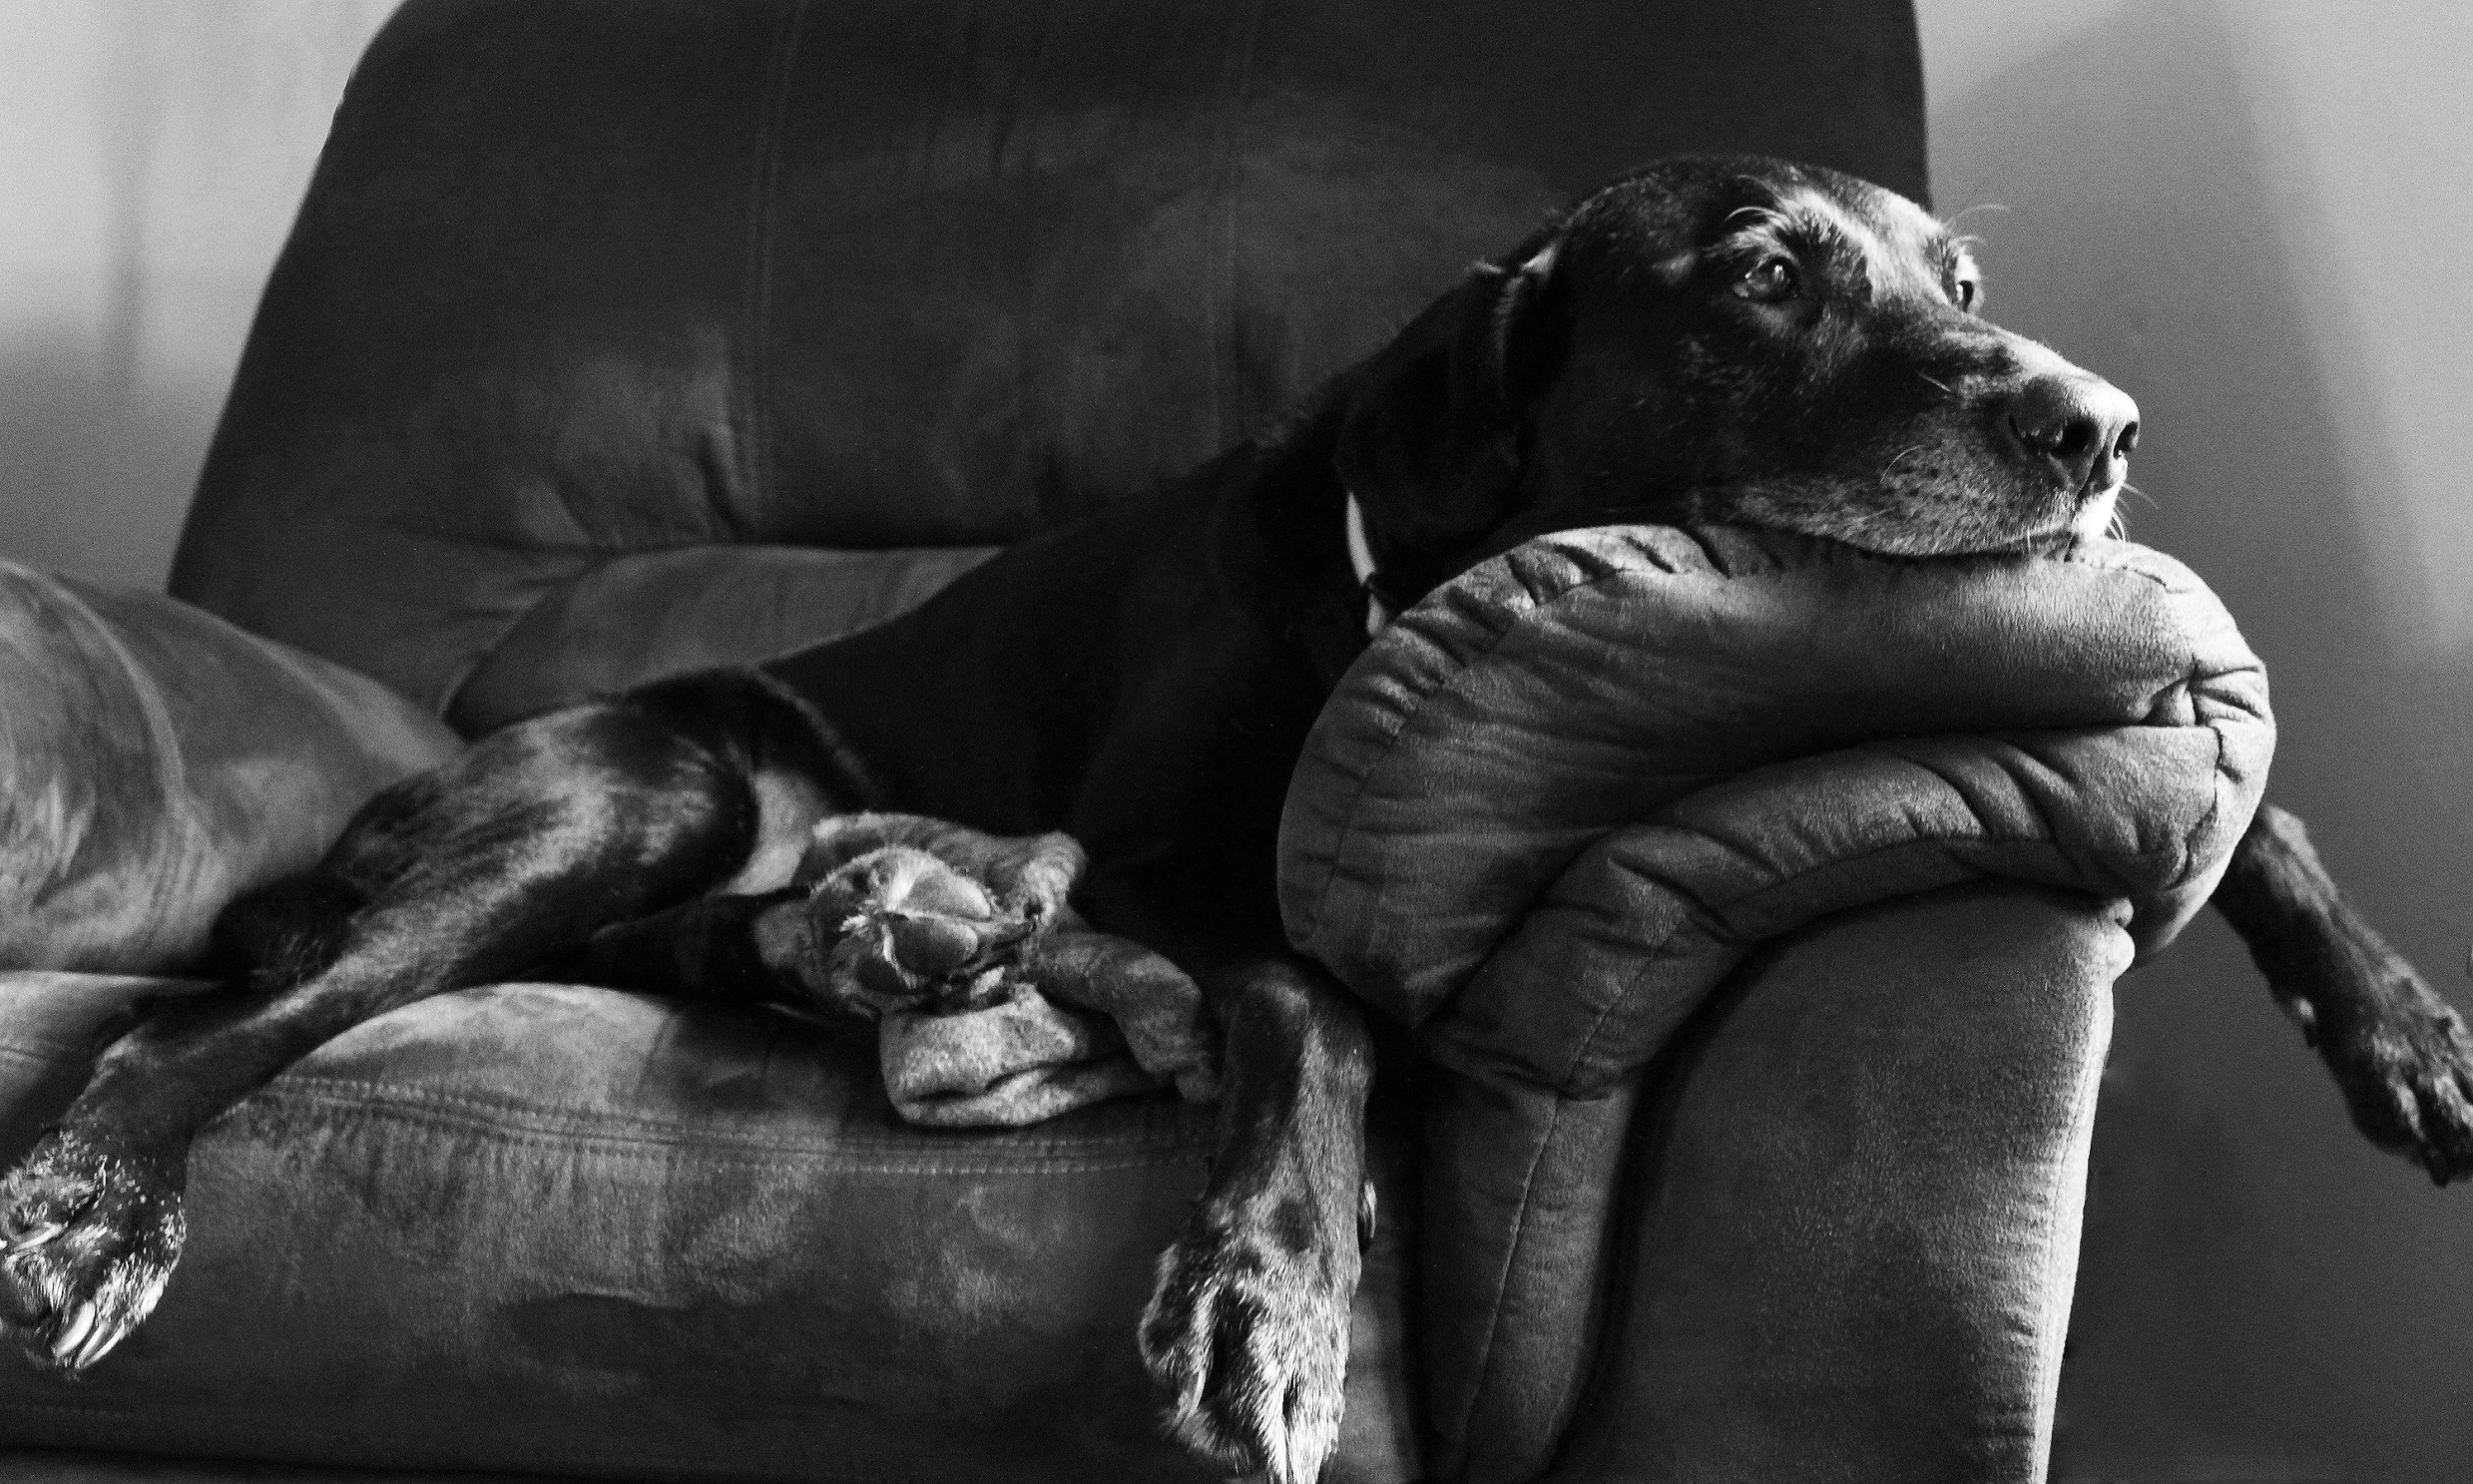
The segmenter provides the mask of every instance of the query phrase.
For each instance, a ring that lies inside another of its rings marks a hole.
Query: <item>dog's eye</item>
[[[1798,277],[1794,264],[1784,256],[1765,259],[1745,273],[1735,286],[1736,294],[1755,302],[1774,303],[1792,297],[1798,289]]]
[[[1982,287],[1980,279],[1970,276],[1956,278],[1951,285],[1951,297],[1961,310],[1972,313],[1976,310],[1982,297]]]

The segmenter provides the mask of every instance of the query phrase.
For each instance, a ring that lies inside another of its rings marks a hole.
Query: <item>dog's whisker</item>
[[[1953,231],[1969,216],[1979,212],[2008,213],[2013,209],[2004,204],[1992,203],[1980,203],[1967,206],[1942,220],[1943,229]],[[1962,240],[1971,243],[1979,241],[1971,238]]]
[[[1922,380],[1948,395],[1956,395],[1953,388],[1944,382],[1924,371],[1917,369],[1916,373]]]

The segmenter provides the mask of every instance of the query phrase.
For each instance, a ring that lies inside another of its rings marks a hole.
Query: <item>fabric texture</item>
[[[1836,545],[1744,531],[1613,528],[1542,537],[1441,587],[1390,627],[1342,683],[1307,743],[1283,817],[1280,889],[1292,940],[1406,1025],[1443,1074],[1428,1136],[1422,1238],[1432,1462],[1480,1478],[1528,1478],[1544,1466],[1578,1403],[1596,1317],[1625,1264],[1609,1244],[1624,1208],[1622,1163],[1648,1073],[1675,1034],[1758,950],[1839,914],[1970,882],[2003,878],[2084,892],[2144,952],[2165,943],[2211,893],[2261,792],[2273,740],[2262,671],[2214,597],[2178,562],[2127,544],[2100,543],[2056,560],[1888,561]],[[2070,982],[2100,988],[2128,961],[2066,941],[2057,960],[2099,963]],[[1927,945],[1915,952],[1962,981],[1979,972]],[[2011,1203],[1982,1188],[1966,1210],[1998,1212]],[[2004,959],[2010,974],[2032,980],[2036,960]]]
[[[289,646],[258,638],[173,598],[79,584],[0,561],[0,966],[151,972],[183,965],[200,951],[215,913],[239,891],[312,863],[361,803],[384,784],[445,759],[458,743],[450,732],[377,684]]]
[[[1058,1004],[1031,985],[1014,985],[993,1005],[954,1013],[894,1012],[879,1022],[879,1061],[888,1100],[906,1122],[926,1127],[1015,1127],[1038,1123],[1082,1107],[1160,1089],[1165,1079],[1144,1070],[1126,1053],[1123,1037],[1104,1016]]]
[[[516,984],[448,994],[356,1026],[209,1128],[190,1161],[190,1246],[155,1316],[88,1377],[69,1384],[20,1364],[0,1365],[0,1443],[664,1480],[1201,1480],[1211,1477],[1160,1435],[1133,1338],[1158,1252],[1176,1237],[1206,1174],[1215,1114],[1169,1097],[1118,1100],[1020,1131],[910,1129],[886,1103],[868,1028],[823,1026],[570,986]],[[134,997],[190,989],[178,981],[0,973],[0,1159],[14,1160],[66,1098]],[[1396,1222],[1370,1252],[1355,1314],[1345,1429],[1332,1481],[1417,1478],[1405,1302],[1407,1222]],[[1386,1207],[1413,1212],[1402,1129],[1378,1119],[1374,1171]]]
[[[2074,892],[1987,882],[1892,900],[1817,922],[1766,949],[1624,1097],[1636,1130],[1615,1161],[1628,1200],[1597,1260],[1613,1277],[1598,1285],[1554,1241],[1526,1243],[1508,1272],[1428,1269],[1425,1312],[1457,1328],[1472,1306],[1434,1303],[1445,1283],[1500,1283],[1507,1301],[1472,1410],[1458,1414],[1448,1381],[1434,1389],[1437,1417],[1465,1421],[1469,1480],[1531,1479],[1548,1456],[1556,1484],[1649,1480],[2022,1484],[2043,1480],[2076,1262],[2081,1201],[2116,978],[2134,949],[2110,905]],[[1619,1135],[1587,1100],[1539,1100],[1526,1110],[1562,1121],[1557,1153]],[[1492,1104],[1491,1090],[1454,1079],[1440,1119],[1461,1124]],[[1593,1374],[1545,1337],[1586,1325]]]
[[[862,552],[751,545],[715,545],[613,558],[540,596],[455,686],[442,714],[458,730],[471,737],[541,711],[707,667],[750,663],[850,634],[913,608],[996,549],[968,547]]]
[[[1554,911],[1575,927],[1629,921],[1656,896],[1683,915],[1647,941],[1714,936],[1739,945],[1858,900],[1989,870],[2132,899],[2134,936],[2152,952],[2201,908],[2257,802],[2274,742],[2263,671],[2213,594],[2173,558],[2124,543],[2093,543],[2059,560],[1898,561],[1830,543],[1744,530],[1620,527],[1542,537],[1445,585],[1392,626],[1332,698],[1307,747],[1282,819],[1281,898],[1292,939],[1389,1012],[1420,1026],[1460,995],[1556,881]],[[1585,1093],[1654,1052],[1673,1020],[1601,1024],[1615,1006],[1576,1007],[1570,1023],[1533,1004],[1512,1017],[1477,985],[1460,1014],[1533,1039],[1528,1075]]]
[[[1069,6],[794,0],[415,0],[391,18],[355,74],[252,330],[176,559],[171,591],[247,626],[338,660],[435,709],[540,599],[628,555],[747,542],[863,549],[1005,542],[1130,498],[1220,453],[1378,345],[1479,255],[1505,249],[1600,181],[1667,153],[1754,150],[1836,166],[1919,198],[1927,195],[1920,69],[1906,0],[1737,0],[1725,6],[1510,0],[1106,0]]]

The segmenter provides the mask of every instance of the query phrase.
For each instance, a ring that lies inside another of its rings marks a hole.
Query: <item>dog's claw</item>
[[[11,1237],[4,1246],[0,1246],[0,1254],[10,1254],[40,1246],[50,1241],[67,1229],[62,1223],[52,1222]]]
[[[1195,1228],[1160,1257],[1159,1282],[1138,1334],[1144,1361],[1169,1400],[1163,1418],[1172,1436],[1204,1461],[1230,1474],[1262,1474],[1276,1484],[1311,1484],[1337,1443],[1348,1341],[1348,1303],[1356,1280],[1355,1244],[1293,1252],[1267,1237],[1259,1224],[1198,1218]]]
[[[2473,1038],[2456,1012],[2414,981],[2409,989],[2372,1003],[2371,1013],[2337,1017],[2321,1015],[2317,1049],[2342,1090],[2356,1126],[2369,1140],[2414,1162],[2440,1187],[2473,1175]]]
[[[55,1361],[65,1363],[80,1349],[93,1327],[98,1314],[98,1306],[91,1298],[77,1306],[50,1346],[52,1356]]]
[[[15,1234],[0,1260],[0,1330],[39,1365],[73,1374],[99,1361],[148,1316],[162,1292],[185,1238],[177,1158],[100,1148],[73,1133],[54,1132],[0,1184],[0,1230]]]

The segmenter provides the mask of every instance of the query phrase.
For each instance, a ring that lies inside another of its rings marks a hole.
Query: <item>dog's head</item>
[[[1909,200],[1836,172],[1751,157],[1665,161],[1600,190],[1504,258],[1481,263],[1338,389],[1337,470],[1364,509],[1377,563],[1400,597],[1413,597],[1476,560],[1542,531],[1618,521],[1732,522],[1827,537],[1879,552],[1911,556],[2023,550],[2099,533],[2109,524],[2137,433],[2136,403],[2101,378],[1979,317],[1982,282],[1963,240]]]

